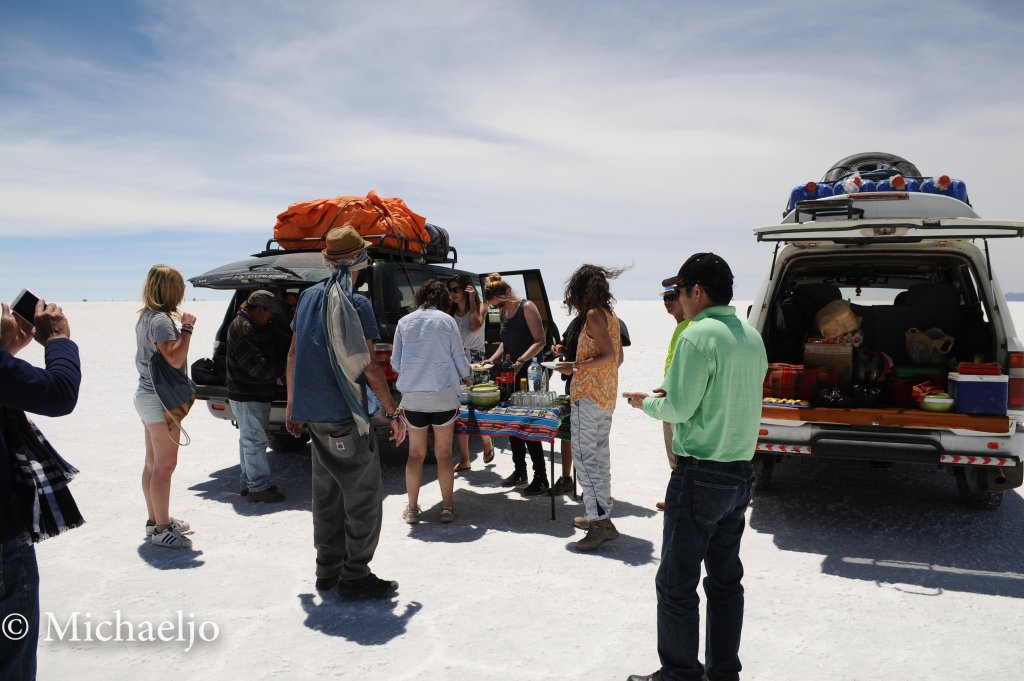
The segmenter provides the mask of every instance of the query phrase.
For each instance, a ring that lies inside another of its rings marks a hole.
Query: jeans
[[[23,536],[0,542],[0,625],[3,629],[0,633],[0,679],[15,681],[36,679],[36,654],[39,630],[39,577],[34,546]]]
[[[741,666],[738,654],[740,643],[744,607],[743,570],[739,555],[741,540],[745,525],[745,511],[750,500],[753,467],[749,461],[724,463],[679,456],[666,492],[661,564],[656,576],[658,637],[658,648],[665,681],[700,680],[705,669],[699,660],[699,598],[697,590],[703,562],[708,572],[703,584],[706,598],[706,673],[710,681],[738,681]]]
[[[228,400],[239,428],[240,476],[240,485],[242,489],[261,491],[270,487],[270,463],[267,451],[269,443],[266,433],[271,407],[269,402],[242,401]]]

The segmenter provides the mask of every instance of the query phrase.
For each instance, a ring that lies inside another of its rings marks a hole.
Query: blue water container
[[[927,178],[922,181],[921,186],[921,192],[926,193],[945,195],[956,199],[969,205],[970,204],[966,189],[966,185],[963,181],[956,179],[952,179],[948,187],[944,190],[939,187],[935,178]]]
[[[906,183],[905,187],[901,188],[893,188],[891,184],[892,177],[879,181],[876,185],[875,190],[880,192],[897,191],[916,192],[920,191],[920,184],[918,180],[910,178],[904,178]]]
[[[814,183],[816,184],[816,191],[812,193],[807,191],[807,184],[798,186],[792,190],[787,208],[787,212],[795,208],[797,202],[801,201],[817,199],[833,196],[832,187],[828,185]]]
[[[858,193],[869,192],[876,191],[876,186],[873,180],[863,180]],[[833,186],[833,195],[839,196],[847,193],[843,185],[843,181],[838,181]]]

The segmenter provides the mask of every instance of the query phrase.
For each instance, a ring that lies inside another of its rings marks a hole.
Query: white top
[[[454,318],[458,327],[464,349],[468,351],[484,351],[485,347],[484,325],[483,324],[475,331],[470,331],[471,321],[471,310],[467,304],[467,311],[465,315],[459,316],[453,313]]]

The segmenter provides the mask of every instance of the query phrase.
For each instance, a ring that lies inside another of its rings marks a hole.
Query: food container
[[[921,410],[932,412],[948,412],[953,410],[954,404],[954,399],[946,393],[940,394],[933,394],[925,396],[918,405]]]
[[[495,384],[489,383],[474,385],[469,390],[469,402],[475,407],[485,409],[496,406],[500,400],[500,393],[499,389]]]

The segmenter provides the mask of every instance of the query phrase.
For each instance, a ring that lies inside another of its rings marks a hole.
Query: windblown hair
[[[142,294],[142,301],[145,307],[140,312],[140,321],[143,313],[147,310],[166,313],[174,317],[181,317],[177,309],[184,297],[185,291],[185,285],[181,273],[172,267],[160,264],[153,266],[147,275]]]
[[[434,307],[443,312],[447,312],[450,305],[446,284],[440,280],[435,278],[426,281],[418,290],[415,297],[415,302],[418,307]]]
[[[570,313],[584,313],[593,308],[599,308],[610,310],[615,299],[610,292],[608,280],[618,277],[627,268],[607,268],[590,264],[585,264],[576,270],[565,284],[563,304]]]
[[[484,297],[486,301],[496,297],[503,298],[513,296],[513,291],[510,285],[503,279],[499,273],[494,273],[489,275],[484,286]]]
[[[453,276],[447,282],[454,282],[458,284],[460,288],[464,290],[468,286],[474,285],[474,283],[467,274],[461,273]]]

